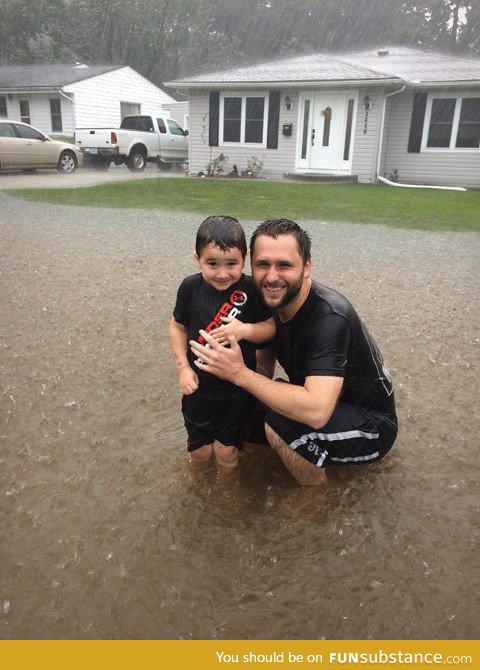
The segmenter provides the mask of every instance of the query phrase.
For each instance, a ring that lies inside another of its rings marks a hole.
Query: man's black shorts
[[[397,433],[397,421],[395,415],[384,415],[359,407],[340,402],[328,422],[321,429],[316,430],[307,425],[293,421],[267,408],[265,415],[265,423],[273,429],[278,436],[300,455],[317,467],[324,467],[331,464],[347,465],[373,462],[383,457],[394,443]]]
[[[182,411],[185,425],[188,435],[188,442],[187,446],[189,453],[207,444],[211,444],[216,440],[226,446],[232,446],[240,449],[249,430],[255,406],[255,400],[251,395],[244,393],[235,398],[226,400],[210,399],[201,397],[196,394],[186,395],[182,397]]]

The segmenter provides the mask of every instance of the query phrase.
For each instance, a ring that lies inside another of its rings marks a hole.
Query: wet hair
[[[279,235],[291,235],[296,239],[299,253],[302,258],[304,265],[311,256],[311,239],[307,233],[296,223],[287,219],[274,219],[265,221],[258,226],[251,237],[250,244],[250,250],[251,258],[253,258],[254,248],[257,237],[261,235],[265,235],[276,239]]]
[[[208,217],[203,221],[198,229],[196,237],[195,250],[199,258],[204,247],[211,243],[217,246],[224,251],[234,248],[238,248],[241,252],[244,259],[247,253],[247,245],[244,230],[236,218],[230,216],[218,215]]]

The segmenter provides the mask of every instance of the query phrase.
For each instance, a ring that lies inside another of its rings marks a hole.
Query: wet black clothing
[[[312,288],[305,302],[290,321],[283,323],[276,319],[277,328],[273,346],[277,359],[287,373],[291,383],[303,387],[307,376],[336,376],[345,378],[337,406],[328,422],[319,429],[293,421],[267,408],[265,414],[265,421],[283,441],[303,457],[318,467],[324,467],[332,463],[343,464],[370,462],[380,459],[389,451],[397,436],[397,422],[393,389],[390,375],[375,341],[345,296],[330,288],[312,281]]]
[[[203,343],[198,330],[203,329],[208,332],[222,324],[220,316],[233,316],[244,323],[255,323],[268,320],[272,315],[256,291],[251,277],[243,274],[239,281],[224,291],[218,291],[204,280],[200,272],[184,279],[178,290],[176,303],[173,314],[175,320],[187,328],[187,340],[197,340]],[[195,392],[201,397],[226,400],[246,393],[233,384],[201,370],[194,363],[195,357],[189,347],[188,352],[189,363],[199,377],[199,389]],[[256,367],[256,344],[243,340],[239,342],[246,365],[253,371]]]

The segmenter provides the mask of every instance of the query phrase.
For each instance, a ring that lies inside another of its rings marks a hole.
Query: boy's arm
[[[265,321],[254,323],[245,323],[233,317],[222,317],[224,325],[210,332],[210,334],[215,340],[221,344],[227,343],[227,334],[230,333],[234,334],[237,341],[246,340],[256,344],[268,341],[274,337],[276,330],[275,321],[272,317]]]
[[[187,329],[183,325],[179,323],[172,317],[169,323],[169,338],[173,359],[179,375],[179,383],[185,395],[189,395],[195,392],[198,388],[198,377],[196,373],[190,366],[187,355]]]

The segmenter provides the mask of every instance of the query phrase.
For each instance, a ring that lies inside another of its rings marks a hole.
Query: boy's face
[[[221,291],[226,290],[240,279],[245,262],[241,252],[236,246],[224,251],[212,242],[202,248],[200,256],[195,255],[196,261],[204,279],[207,283],[217,290]]]

